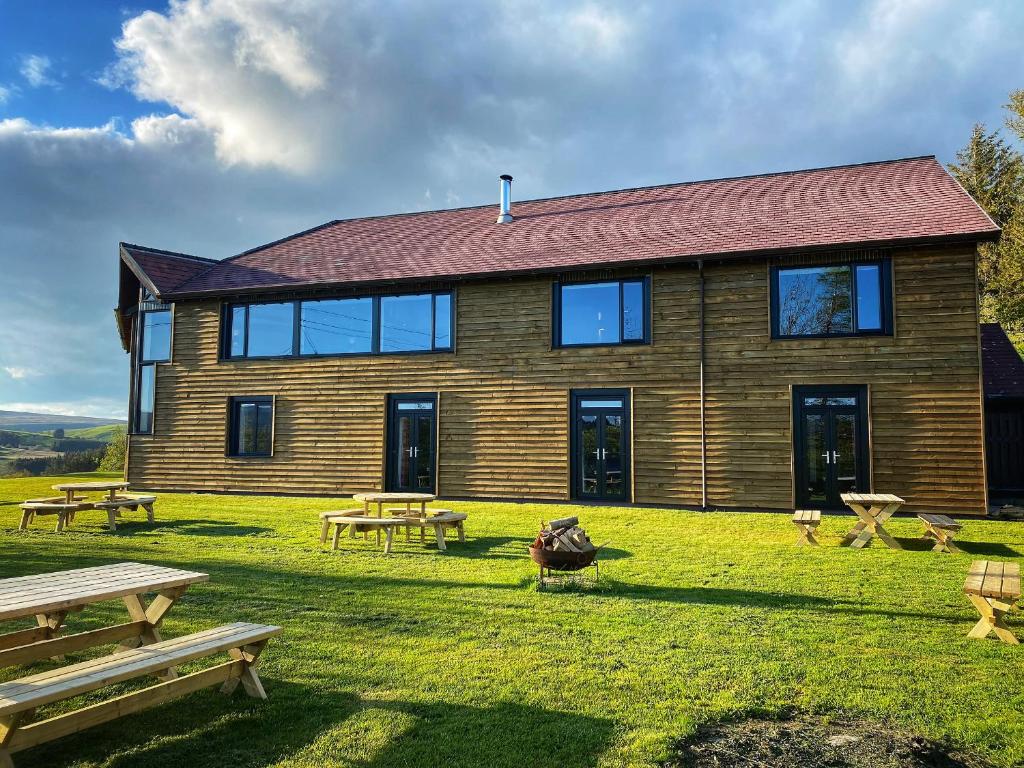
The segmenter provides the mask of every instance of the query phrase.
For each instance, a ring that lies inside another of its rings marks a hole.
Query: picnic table
[[[115,501],[117,490],[125,490],[129,488],[130,483],[122,481],[115,481],[113,482],[86,482],[54,484],[52,489],[64,492],[66,496],[66,503],[70,504],[74,502],[76,493],[81,492],[108,492],[108,501]]]
[[[418,505],[420,518],[427,515],[426,504],[436,500],[436,496],[432,494],[420,493],[380,492],[353,494],[353,499],[363,503],[365,515],[369,517],[371,504],[377,504],[377,517],[383,517],[383,509],[385,504],[404,504],[409,515],[411,516],[413,505]]]
[[[883,524],[905,503],[903,499],[891,494],[874,494],[846,493],[841,495],[841,500],[856,513],[860,520],[840,544],[843,546],[848,545],[854,548],[864,548],[875,535],[882,540],[889,548],[902,549],[901,545],[885,531]]]
[[[985,638],[991,632],[1004,642],[1010,644],[1020,644],[1004,621],[1004,617],[1021,597],[1020,572],[1018,564],[981,560],[975,560],[972,564],[964,585],[964,591],[970,601],[982,616],[967,636],[973,638]]]
[[[20,577],[0,579],[0,621],[35,618],[37,627],[0,634],[0,667],[26,663],[108,643],[119,642],[123,650],[162,641],[158,627],[166,615],[191,584],[208,581],[208,574],[132,562]],[[131,618],[129,622],[66,636],[58,636],[69,613],[80,611],[93,603],[123,599]],[[154,592],[158,595],[147,604],[145,594]]]

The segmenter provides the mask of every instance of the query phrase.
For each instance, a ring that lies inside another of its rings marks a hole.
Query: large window
[[[230,305],[225,309],[224,358],[244,358],[447,351],[452,349],[454,317],[452,296],[449,292],[292,302]]]
[[[171,336],[171,309],[161,309],[159,310],[146,310],[141,312],[141,361],[145,363],[152,362],[165,362],[170,360]]]
[[[229,455],[237,457],[270,457],[273,453],[274,402],[272,397],[260,396],[258,397],[234,397],[230,401],[228,449]]]
[[[649,299],[649,281],[643,278],[618,281],[556,284],[554,291],[554,346],[582,346],[645,343],[649,341],[648,315]]]
[[[869,263],[791,268],[773,267],[771,281],[772,331],[775,338],[818,337],[866,335],[884,335],[892,333],[892,308],[890,264],[887,260]]]

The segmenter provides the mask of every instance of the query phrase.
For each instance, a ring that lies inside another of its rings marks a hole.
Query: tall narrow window
[[[153,363],[138,366],[136,381],[136,390],[134,420],[134,432],[141,434],[149,434],[153,433],[155,404],[155,373],[156,367]]]
[[[613,345],[627,343],[645,343],[649,337],[647,325],[648,281],[644,279],[555,285],[554,342],[556,346]]]
[[[274,406],[272,397],[260,396],[258,397],[234,397],[230,402],[228,451],[231,456],[242,457],[270,457],[273,453],[273,436]]]
[[[777,338],[814,337],[892,334],[892,305],[888,261],[863,264],[851,264],[797,268],[773,268],[771,288],[773,336]]]

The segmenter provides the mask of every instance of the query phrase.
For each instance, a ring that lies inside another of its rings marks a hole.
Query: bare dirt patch
[[[665,764],[666,768],[987,768],[989,764],[975,756],[959,753],[944,745],[881,724],[850,720],[819,720],[808,717],[776,721],[754,719],[702,727],[692,736],[673,745],[673,757]]]

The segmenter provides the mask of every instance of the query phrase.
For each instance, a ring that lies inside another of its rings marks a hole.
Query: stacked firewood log
[[[578,524],[578,517],[569,517],[551,521],[546,524],[542,521],[540,531],[534,543],[534,548],[538,548],[556,551],[583,552],[593,551],[596,547],[583,529]]]

